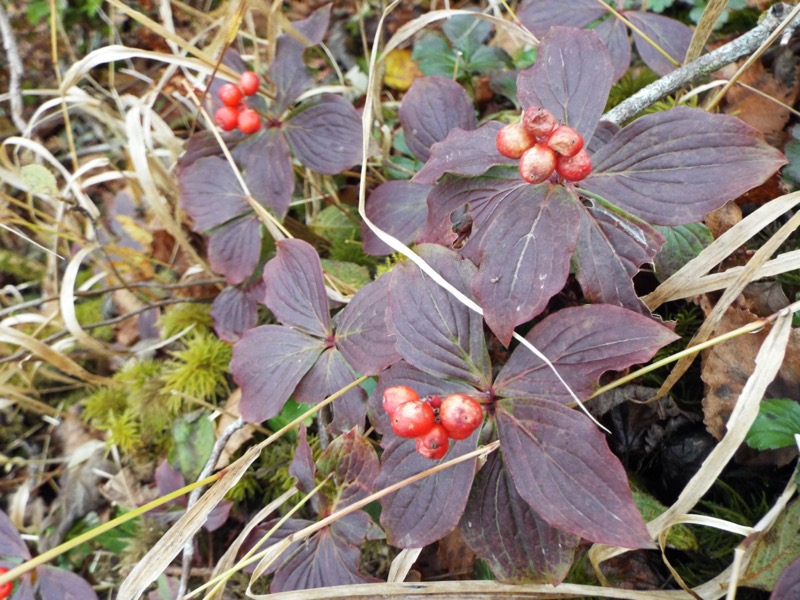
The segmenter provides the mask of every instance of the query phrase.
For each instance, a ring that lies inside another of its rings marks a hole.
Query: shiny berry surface
[[[579,181],[587,177],[592,172],[592,164],[591,159],[585,150],[582,150],[572,157],[559,157],[556,167],[557,173],[566,180],[571,181]]]
[[[429,432],[421,436],[417,437],[415,443],[417,452],[425,458],[434,459],[440,459],[446,454],[449,447],[449,437],[448,433],[442,425],[437,423],[433,425]]]
[[[391,428],[399,437],[408,438],[416,438],[429,432],[435,423],[435,417],[433,409],[426,403],[418,401],[404,403],[398,406],[394,411],[391,417]]]
[[[440,422],[452,439],[460,440],[469,437],[483,421],[483,411],[481,405],[473,398],[464,394],[454,394],[444,398],[439,411]]]
[[[496,137],[496,147],[501,154],[509,158],[520,158],[524,152],[533,146],[536,142],[535,137],[528,132],[519,122],[502,128],[498,133]]]
[[[407,386],[392,386],[385,389],[383,394],[382,405],[387,414],[392,415],[398,406],[407,402],[419,401],[419,395],[411,388]]]
[[[241,89],[246,96],[251,96],[257,93],[260,85],[260,80],[257,74],[252,71],[245,71],[240,76],[240,82],[239,82]]]
[[[548,146],[561,156],[570,157],[574,156],[583,149],[584,141],[582,136],[575,130],[567,126],[560,126],[550,136],[547,141]]]
[[[243,98],[242,90],[234,84],[230,83],[225,83],[220,88],[218,92],[218,98],[223,104],[229,107],[237,107]]]
[[[224,131],[230,131],[236,128],[238,124],[239,112],[235,107],[225,106],[218,109],[217,110],[214,115],[214,123]]]
[[[520,175],[529,183],[534,184],[542,183],[548,180],[550,176],[555,170],[557,159],[555,152],[547,146],[542,144],[537,144],[524,153],[520,159],[519,168]]]
[[[261,123],[260,117],[256,111],[251,109],[245,109],[240,112],[238,116],[238,126],[241,132],[245,134],[251,134],[256,132],[260,129]]]
[[[0,599],[4,599],[8,597],[11,593],[13,589],[13,582],[7,582],[0,585]],[[0,567],[0,576],[6,573],[10,570],[4,567]]]

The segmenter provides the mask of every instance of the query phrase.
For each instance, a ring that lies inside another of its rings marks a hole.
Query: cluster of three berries
[[[445,397],[431,396],[421,399],[415,390],[407,386],[393,386],[384,390],[382,405],[389,416],[392,430],[400,437],[415,439],[417,452],[425,458],[438,459],[445,455],[449,446],[449,439],[467,439],[483,421],[483,411],[479,402],[473,398],[464,394],[453,394]]]
[[[214,121],[223,131],[230,131],[238,127],[243,134],[252,134],[259,130],[261,123],[260,117],[256,111],[247,107],[243,102],[244,96],[251,96],[257,93],[260,83],[258,75],[251,71],[245,71],[240,76],[239,85],[228,83],[223,84],[218,91],[218,99],[224,104],[214,113]]]
[[[562,179],[570,181],[579,181],[588,176],[592,168],[591,160],[584,147],[584,141],[580,133],[567,126],[560,124],[548,110],[540,107],[529,107],[524,112],[520,122],[503,127],[497,134],[496,143],[498,151],[506,157],[520,159],[519,170],[522,177],[529,183],[536,184],[546,182],[555,171]]]

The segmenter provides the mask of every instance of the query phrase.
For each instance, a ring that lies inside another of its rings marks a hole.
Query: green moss
[[[108,427],[111,420],[127,411],[130,407],[128,393],[124,388],[100,388],[94,393],[86,398],[83,402],[83,415],[84,419],[101,429]]]
[[[103,311],[103,298],[99,296],[79,301],[75,306],[76,317],[79,323],[84,326],[104,320]],[[98,339],[109,342],[112,341],[114,336],[113,327],[109,325],[105,325],[93,329],[87,332],[92,336]]]
[[[217,395],[229,392],[227,377],[231,358],[231,346],[210,334],[198,334],[185,341],[185,349],[172,353],[173,359],[164,365],[163,374],[164,389],[169,392],[176,392],[208,401],[214,399]]]
[[[166,339],[176,335],[190,326],[194,326],[193,332],[197,334],[205,334],[211,332],[213,325],[213,321],[211,315],[211,305],[205,304],[187,302],[175,305],[165,312],[161,317],[160,321],[162,328],[162,337]]]
[[[107,424],[108,443],[117,446],[124,454],[134,454],[142,447],[143,442],[139,419],[136,413],[133,409],[129,409],[120,414],[109,413]]]

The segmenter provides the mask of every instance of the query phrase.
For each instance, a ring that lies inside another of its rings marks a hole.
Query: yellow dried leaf
[[[421,76],[422,74],[417,65],[413,60],[411,50],[407,49],[395,49],[388,54],[385,59],[385,66],[384,83],[386,86],[397,90],[404,91],[408,89],[416,78]]]

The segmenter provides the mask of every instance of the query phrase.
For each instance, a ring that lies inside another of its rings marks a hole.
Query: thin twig
[[[244,426],[244,421],[241,417],[226,427],[218,438],[206,463],[197,480],[202,480],[211,475],[214,468],[218,461],[221,454],[230,438],[240,429]],[[187,540],[183,550],[181,574],[178,591],[176,597],[180,597],[184,595],[188,587],[189,579],[194,551],[194,540],[193,536]],[[187,511],[193,507],[200,498],[203,488],[196,488],[189,494],[187,505]]]
[[[11,108],[11,114],[12,120],[19,131],[25,131],[28,125],[22,116],[23,101],[20,86],[20,81],[24,71],[22,62],[20,58],[15,36],[6,12],[1,2],[0,5],[0,32],[3,38],[3,45],[9,65],[9,92]]]
[[[708,76],[715,71],[755,51],[781,24],[793,8],[782,2],[773,6],[766,12],[761,22],[754,28],[738,38],[670,73],[632,95],[604,115],[602,119],[621,125],[662,98],[676,92],[687,84]]]

